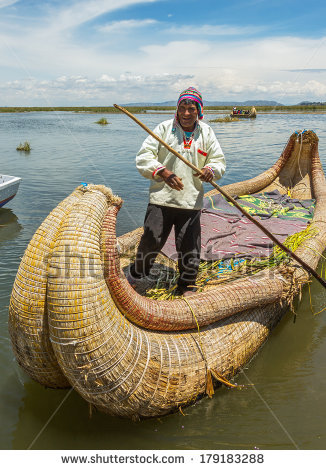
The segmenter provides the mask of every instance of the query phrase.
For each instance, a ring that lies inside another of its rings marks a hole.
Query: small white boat
[[[1,175],[0,173],[0,207],[4,206],[7,203],[12,199],[13,199],[16,194],[18,190],[21,179],[21,178],[13,176],[5,175]]]

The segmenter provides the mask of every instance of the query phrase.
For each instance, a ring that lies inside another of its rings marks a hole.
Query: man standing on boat
[[[180,276],[178,282],[178,293],[182,295],[189,295],[196,291],[195,285],[200,259],[201,239],[200,212],[203,202],[203,187],[202,182],[209,182],[220,179],[225,170],[225,159],[218,141],[211,127],[202,122],[203,114],[203,103],[201,94],[195,88],[191,87],[181,93],[177,103],[177,109],[174,119],[164,121],[155,128],[154,133],[162,139],[185,158],[201,170],[203,174],[194,174],[193,170],[185,164],[150,135],[146,138],[136,157],[136,165],[141,175],[151,180],[149,202],[144,223],[144,232],[139,245],[135,262],[130,268],[128,279],[132,285],[140,278],[148,275],[157,255],[164,245],[174,225],[176,248],[178,255],[178,264]]]

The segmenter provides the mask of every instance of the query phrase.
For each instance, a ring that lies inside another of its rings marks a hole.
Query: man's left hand
[[[212,182],[214,177],[213,172],[208,168],[202,168],[201,173],[196,173],[195,176],[198,176],[200,180],[204,181],[205,182]]]

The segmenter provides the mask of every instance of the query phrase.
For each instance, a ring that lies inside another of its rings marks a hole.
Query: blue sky
[[[114,102],[122,103],[143,101],[158,102],[175,99],[181,90],[190,85],[198,87],[206,100],[233,101],[266,99],[292,105],[304,100],[326,101],[326,7],[324,1],[262,0],[178,0],[50,0],[0,0],[0,106],[110,105]]]

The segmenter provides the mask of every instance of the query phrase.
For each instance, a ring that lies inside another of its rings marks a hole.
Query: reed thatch
[[[27,249],[18,272],[11,299],[9,325],[15,354],[20,364],[35,380],[52,387],[66,386],[68,381],[88,402],[106,413],[135,418],[166,414],[192,402],[204,395],[213,393],[212,378],[223,382],[223,376],[229,378],[253,357],[287,309],[294,295],[298,292],[300,285],[308,280],[306,272],[294,263],[263,272],[258,275],[234,281],[224,286],[217,286],[188,298],[165,302],[148,299],[136,293],[129,285],[120,269],[115,236],[115,219],[122,201],[101,185],[78,189],[61,204],[54,224],[52,212],[36,233]],[[315,268],[326,245],[326,184],[317,149],[317,137],[311,132],[293,134],[279,160],[271,169],[251,180],[223,187],[232,195],[252,193],[277,186],[281,192],[292,191],[294,197],[316,198],[317,204],[312,224],[316,229],[313,236],[298,248],[297,254]],[[139,240],[141,228],[118,239],[121,259]],[[48,260],[44,268],[44,257]]]

